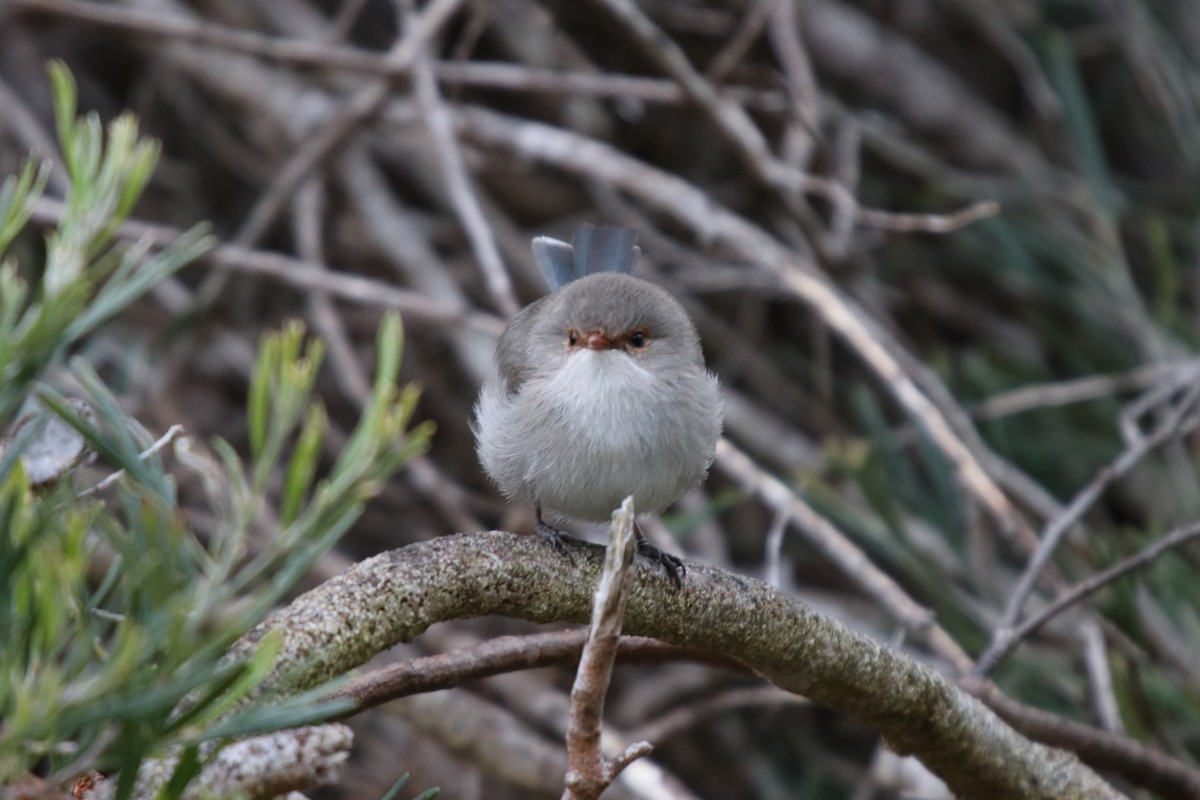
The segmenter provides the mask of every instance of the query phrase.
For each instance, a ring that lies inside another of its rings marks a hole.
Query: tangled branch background
[[[265,329],[299,316],[331,346],[319,386],[333,423],[324,447],[332,460],[369,395],[376,327],[388,308],[402,312],[407,336],[403,379],[425,387],[415,417],[438,423],[431,449],[385,489],[313,581],[372,553],[457,531],[530,529],[533,509],[509,507],[485,481],[473,452],[469,412],[506,319],[545,290],[528,252],[532,235],[564,237],[585,221],[639,228],[643,276],[663,283],[688,306],[726,393],[726,435],[708,483],[649,529],[676,553],[765,579],[877,640],[890,641],[954,679],[990,677],[1011,700],[1145,747],[1183,770],[1200,752],[1200,602],[1195,591],[1197,492],[1197,162],[1200,145],[1200,20],[1184,3],[762,0],[739,2],[465,0],[308,2],[3,0],[0,20],[0,174],[11,174],[28,151],[55,156],[47,61],[62,58],[79,80],[80,106],[110,117],[129,108],[163,145],[163,162],[121,238],[158,240],[210,219],[222,244],[86,343],[81,351],[147,429],[247,442],[243,410],[255,342]],[[695,662],[617,667],[607,717],[624,740],[654,742],[653,761],[685,797],[887,797],[922,780],[889,758],[870,730],[739,674]],[[356,749],[337,796],[380,796],[402,771],[455,797],[553,797],[561,791],[569,669],[545,669],[474,682],[468,689],[417,696],[355,718]],[[536,628],[491,618],[439,626],[388,658],[412,658]],[[1079,727],[1060,732],[1058,745],[1084,751]],[[60,210],[47,198],[34,217],[50,225]]]

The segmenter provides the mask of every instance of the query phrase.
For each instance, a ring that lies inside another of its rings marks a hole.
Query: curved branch
[[[642,567],[629,597],[624,626],[625,632],[732,655],[778,686],[844,712],[880,732],[895,752],[917,756],[962,798],[1056,797],[1061,799],[1122,797],[1071,755],[1026,740],[975,699],[957,689],[926,666],[850,630],[759,581],[700,564],[688,563],[685,585],[679,590],[662,574]],[[492,532],[448,536],[381,554],[324,583],[275,614],[234,647],[235,654],[248,654],[269,629],[283,630],[286,642],[268,685],[273,692],[295,692],[344,673],[398,642],[410,640],[436,622],[498,614],[539,622],[588,621],[592,591],[600,572],[603,548],[583,542],[571,543],[573,563],[535,537]]]

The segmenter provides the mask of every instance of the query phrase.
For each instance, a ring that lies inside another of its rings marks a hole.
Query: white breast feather
[[[678,429],[663,428],[667,410],[697,416],[690,428],[699,437],[715,439],[719,426],[719,397],[715,379],[703,374],[695,391],[703,396],[683,399],[624,352],[580,350],[569,357],[563,367],[550,377],[532,377],[512,396],[497,379],[484,388],[477,409],[477,430],[480,459],[488,473],[508,496],[539,503],[568,517],[603,522],[626,495],[633,494],[638,511],[658,512],[702,478],[711,459],[711,447],[705,460],[696,458],[697,445],[679,441]]]

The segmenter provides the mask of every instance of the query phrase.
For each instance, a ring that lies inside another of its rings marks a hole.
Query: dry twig
[[[925,642],[957,672],[964,673],[970,670],[972,661],[953,638],[938,625],[931,612],[914,601],[899,584],[872,563],[865,553],[827,519],[819,514],[783,482],[757,467],[754,462],[726,439],[722,439],[718,445],[715,466],[747,491],[754,493],[777,514],[792,521],[809,542],[840,568],[843,573],[877,602],[879,606],[901,623],[910,634]]]
[[[147,448],[139,454],[139,458],[143,460],[158,452],[184,433],[184,426],[176,424],[169,427],[167,431]],[[85,497],[102,491],[106,489],[122,477],[125,473],[125,469],[120,469],[107,476],[92,486],[80,492],[78,497]]]
[[[318,290],[340,298],[376,308],[394,308],[401,312],[409,323],[416,322],[459,329],[465,327],[492,337],[498,337],[505,325],[500,319],[488,314],[466,310],[440,307],[425,294],[397,288],[387,283],[358,275],[330,271],[322,264],[316,264],[273,252],[229,245],[219,245],[204,255],[203,259],[223,269],[265,276],[306,291]],[[171,227],[130,220],[122,224],[115,232],[118,237],[128,241],[146,240],[155,248],[164,247],[182,233]],[[41,224],[55,224],[63,214],[63,205],[59,201],[44,197],[36,201],[32,218]]]
[[[471,244],[472,249],[494,303],[504,316],[512,318],[521,308],[497,247],[494,235],[467,171],[450,115],[438,89],[430,55],[424,45],[418,45],[413,63],[413,74],[416,97],[429,132],[431,143],[437,156],[452,204]],[[409,35],[414,37],[421,23],[410,6],[408,13]],[[402,5],[412,6],[410,0]]]
[[[634,531],[635,516],[631,496],[614,512],[603,568],[595,594],[588,638],[584,646],[571,696],[571,705],[566,739],[569,763],[563,800],[595,800],[627,765],[652,751],[652,745],[643,741],[634,743],[613,759],[606,759],[601,750],[601,726],[605,696],[608,689],[630,587],[630,570],[636,554]]]
[[[1200,388],[1194,387],[1186,391],[1149,435],[1140,436],[1078,492],[1063,512],[1046,526],[1036,551],[1027,564],[1021,578],[1009,598],[1003,621],[997,629],[988,647],[979,658],[972,672],[977,676],[985,675],[1033,629],[1024,624],[1018,626],[1018,620],[1039,576],[1063,538],[1111,484],[1129,472],[1153,450],[1172,438],[1195,428],[1200,422],[1196,405],[1200,398]],[[1044,621],[1039,614],[1035,619],[1040,626]]]
[[[991,656],[997,661],[1014,647],[1049,621],[1080,601],[1109,585],[1122,576],[1152,563],[1163,554],[1195,539],[1200,535],[1200,523],[1195,523],[1175,530],[1137,553],[1061,592],[1057,598],[1043,609],[1008,630],[1003,639],[998,639],[1002,644],[1002,649],[997,650],[998,656]],[[983,664],[982,656],[979,664]]]
[[[357,91],[346,101],[334,110],[316,132],[305,137],[297,150],[286,163],[249,213],[233,239],[235,245],[248,246],[258,241],[301,182],[323,161],[366,119],[377,112],[388,96],[395,73],[386,78],[376,79]],[[385,59],[397,70],[408,70],[426,41],[437,33],[460,7],[463,0],[434,0],[389,51]]]

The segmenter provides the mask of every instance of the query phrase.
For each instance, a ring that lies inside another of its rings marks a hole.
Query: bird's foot
[[[658,548],[649,542],[640,531],[637,531],[637,553],[653,562],[661,565],[671,580],[677,588],[681,588],[686,569],[681,559]]]
[[[534,527],[534,531],[549,543],[574,566],[574,560],[569,543],[577,538],[568,532],[560,530],[538,519]]]

